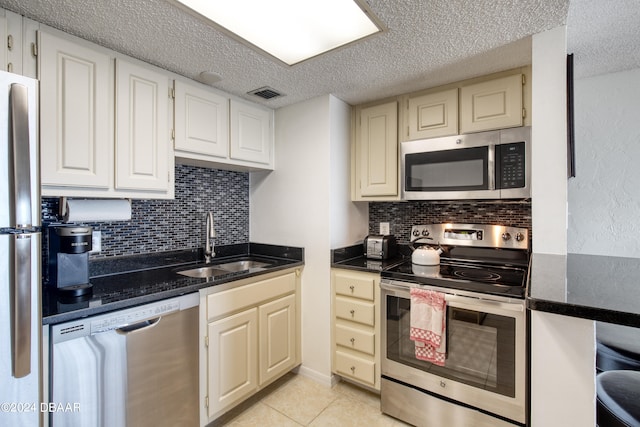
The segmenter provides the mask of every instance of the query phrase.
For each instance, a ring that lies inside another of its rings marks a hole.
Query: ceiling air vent
[[[254,95],[262,98],[268,100],[278,97],[283,96],[283,94],[270,87],[261,87],[263,88],[256,89],[252,91],[248,92],[248,94]]]

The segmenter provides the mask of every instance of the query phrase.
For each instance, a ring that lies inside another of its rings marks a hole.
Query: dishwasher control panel
[[[159,301],[136,307],[113,311],[111,312],[51,326],[51,339],[54,344],[74,339],[111,331],[116,329],[129,327],[145,321],[150,321],[159,317],[199,305],[199,293],[194,293],[177,297]]]
[[[162,316],[181,309],[179,301],[171,300],[158,305],[144,306],[139,309],[130,311],[120,312],[108,317],[92,321],[90,327],[90,332],[92,335],[132,325],[136,323]]]

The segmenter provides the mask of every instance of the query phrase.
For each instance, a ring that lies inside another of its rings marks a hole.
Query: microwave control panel
[[[517,188],[521,188],[525,187],[525,142],[517,142],[515,143],[503,144],[496,146],[496,187],[502,189]]]

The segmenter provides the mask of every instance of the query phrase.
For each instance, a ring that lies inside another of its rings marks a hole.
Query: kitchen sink
[[[186,270],[177,273],[189,277],[202,278],[208,278],[231,273],[244,271],[255,272],[264,270],[271,265],[270,263],[251,260],[242,260],[216,265],[204,266],[202,267]]]
[[[228,272],[236,272],[248,270],[253,272],[254,271],[261,271],[272,264],[269,263],[251,260],[242,260],[218,265],[215,267],[217,268],[225,270]]]
[[[225,274],[229,274],[231,272],[228,270],[223,270],[214,266],[210,266],[206,267],[202,267],[183,271],[177,273],[189,277],[202,278],[207,278]]]

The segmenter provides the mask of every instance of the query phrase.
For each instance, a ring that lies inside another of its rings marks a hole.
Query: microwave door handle
[[[488,190],[496,190],[496,178],[495,176],[497,172],[495,160],[496,145],[490,145],[488,152]]]
[[[28,109],[28,90],[26,86],[15,83],[10,87],[10,142],[13,153],[13,161],[12,166],[13,172],[14,194],[13,206],[14,212],[15,228],[24,229],[32,228],[31,183],[30,158],[29,124]]]

